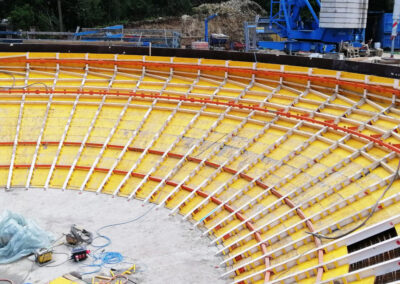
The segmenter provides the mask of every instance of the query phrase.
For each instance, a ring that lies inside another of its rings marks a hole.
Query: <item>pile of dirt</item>
[[[159,18],[154,20],[129,23],[128,28],[143,29],[172,29],[178,31],[182,34],[183,41],[182,42],[183,45],[190,44],[191,41],[203,39],[204,35],[204,19],[209,16],[216,13],[219,15],[209,22],[209,33],[227,34],[232,41],[244,42],[244,22],[246,21],[253,22],[257,15],[265,15],[266,11],[261,6],[255,2],[250,0],[232,0],[216,4],[203,4],[193,9],[193,14],[180,17]]]

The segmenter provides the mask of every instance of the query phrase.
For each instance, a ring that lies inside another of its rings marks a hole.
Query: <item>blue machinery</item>
[[[288,53],[302,51],[324,53],[335,52],[341,42],[349,42],[355,47],[361,47],[361,44],[364,40],[365,29],[333,28],[324,28],[320,27],[320,21],[314,9],[308,0],[271,0],[270,13],[270,17],[257,17],[254,24],[245,23],[245,32],[246,50],[255,49],[274,49],[284,51]],[[267,36],[271,34],[277,34],[286,41],[269,41]],[[316,5],[321,9],[321,4],[320,0],[316,0]],[[253,30],[252,35],[249,30]]]
[[[216,14],[211,15],[206,18],[204,22],[205,24],[205,29],[204,40],[205,42],[209,42],[208,29],[208,22],[218,16],[217,12]]]

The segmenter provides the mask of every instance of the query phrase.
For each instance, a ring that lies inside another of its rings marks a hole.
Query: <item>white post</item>
[[[395,57],[394,56],[394,53],[395,39],[397,36],[398,24],[400,20],[400,0],[395,0],[394,4],[393,13],[393,21],[391,38],[392,42],[391,51],[391,58]]]

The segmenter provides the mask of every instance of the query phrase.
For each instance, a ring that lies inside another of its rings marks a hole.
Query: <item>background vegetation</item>
[[[223,2],[220,0],[211,0],[207,1],[197,0],[59,0],[62,8],[64,30],[75,31],[77,26],[88,27],[102,26],[164,16],[178,16],[184,14],[190,14],[193,7],[197,6],[203,3],[212,3]],[[27,30],[31,27],[44,31],[60,31],[59,12],[57,4],[58,0],[0,0],[0,19],[8,19],[12,25],[14,30],[20,29]],[[384,10],[391,11],[393,4],[393,0],[384,0],[380,1],[370,0],[370,10]],[[269,10],[269,0],[254,0],[264,8]]]

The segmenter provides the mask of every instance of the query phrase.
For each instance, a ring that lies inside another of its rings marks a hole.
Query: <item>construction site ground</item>
[[[33,189],[15,189],[9,192],[0,190],[0,208],[19,213],[28,218],[33,220],[43,229],[54,234],[57,239],[69,231],[72,224],[81,226],[92,232],[105,225],[122,222],[135,218],[149,211],[143,218],[129,224],[100,231],[112,240],[111,245],[105,250],[119,252],[125,257],[126,264],[116,268],[128,268],[130,263],[136,264],[137,272],[130,278],[138,283],[189,283],[196,279],[196,283],[226,283],[222,280],[218,280],[223,268],[218,268],[217,264],[221,261],[218,257],[214,257],[217,247],[208,245],[210,240],[201,236],[200,231],[193,228],[189,222],[184,222],[177,216],[168,216],[169,212],[166,208],[155,209],[153,204],[142,205],[143,201],[135,200],[128,201],[125,199],[85,192],[81,195],[76,191],[69,191]],[[11,264],[0,266],[0,274],[2,278],[8,278],[16,283],[47,283],[51,280],[71,271],[90,271],[90,268],[83,268],[83,264],[90,264],[90,258],[78,264],[71,261],[56,267],[39,267],[31,261],[30,257]],[[65,261],[67,255],[55,254],[53,263],[48,265],[54,266]],[[63,244],[54,248],[54,252],[70,253],[70,249]],[[105,240],[97,239],[99,245]],[[96,274],[86,275],[87,279]]]

